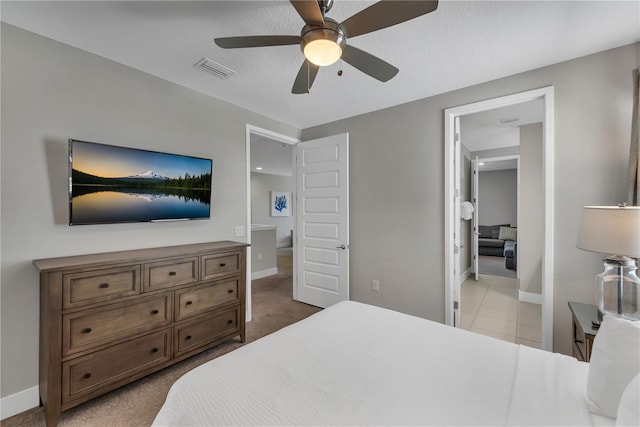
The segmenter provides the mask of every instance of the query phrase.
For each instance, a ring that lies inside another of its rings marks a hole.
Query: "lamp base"
[[[640,295],[639,291],[640,285],[640,280],[636,273],[637,268],[636,261],[630,258],[621,256],[611,256],[604,260],[604,271],[596,276],[597,299],[598,305],[599,317],[606,315],[621,317],[631,320],[640,320]]]

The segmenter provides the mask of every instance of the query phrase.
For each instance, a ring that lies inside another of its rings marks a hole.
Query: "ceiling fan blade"
[[[296,77],[292,90],[292,94],[302,94],[309,93],[312,85],[315,79],[319,69],[319,67],[305,59]]]
[[[316,0],[290,0],[291,3],[301,17],[308,25],[319,26],[324,26],[324,19],[319,5]]]
[[[438,5],[438,0],[382,0],[352,16],[340,24],[347,37],[353,37],[382,29],[401,23],[434,11]]]
[[[399,69],[377,57],[355,47],[347,45],[344,49],[341,59],[348,63],[359,70],[380,81],[385,82],[394,77],[399,71]]]
[[[272,46],[289,45],[293,45],[300,44],[301,40],[300,36],[276,35],[259,35],[257,36],[243,36],[233,37],[217,38],[214,40],[215,44],[222,48],[228,49]]]

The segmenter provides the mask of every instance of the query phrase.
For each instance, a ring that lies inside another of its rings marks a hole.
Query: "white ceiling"
[[[292,165],[293,161],[292,154],[292,149],[293,145],[281,142],[256,134],[251,134],[250,141],[250,166],[252,172],[291,176],[293,171]],[[255,169],[260,167],[260,170]]]
[[[520,139],[520,131],[519,127],[528,124],[542,122],[544,118],[544,105],[541,97],[540,99],[523,103],[462,116],[460,120],[461,143],[471,152],[508,147],[518,146]]]
[[[102,56],[303,129],[312,126],[423,98],[631,43],[640,41],[640,1],[466,1],[442,0],[435,12],[387,29],[350,39],[348,43],[379,57],[399,68],[399,74],[387,83],[378,82],[341,61],[320,71],[310,94],[291,95],[291,86],[304,57],[297,46],[223,50],[213,43],[213,38],[242,35],[277,34],[298,35],[303,22],[288,1],[65,1],[3,1],[0,10],[3,21]],[[369,1],[336,0],[328,16],[340,22],[373,3]],[[206,56],[238,73],[223,81],[192,66]],[[345,70],[341,78],[336,74],[339,69]]]

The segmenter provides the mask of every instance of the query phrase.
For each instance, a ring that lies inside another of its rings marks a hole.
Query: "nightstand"
[[[577,360],[589,362],[593,345],[593,341],[598,330],[593,328],[592,321],[598,321],[598,310],[595,305],[573,302],[569,302],[568,304],[572,314],[573,330],[573,355]]]

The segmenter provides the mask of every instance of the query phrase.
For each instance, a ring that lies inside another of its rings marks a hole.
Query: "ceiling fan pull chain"
[[[310,65],[308,61],[307,62],[307,93],[310,94],[310,83],[309,85],[310,79]]]

